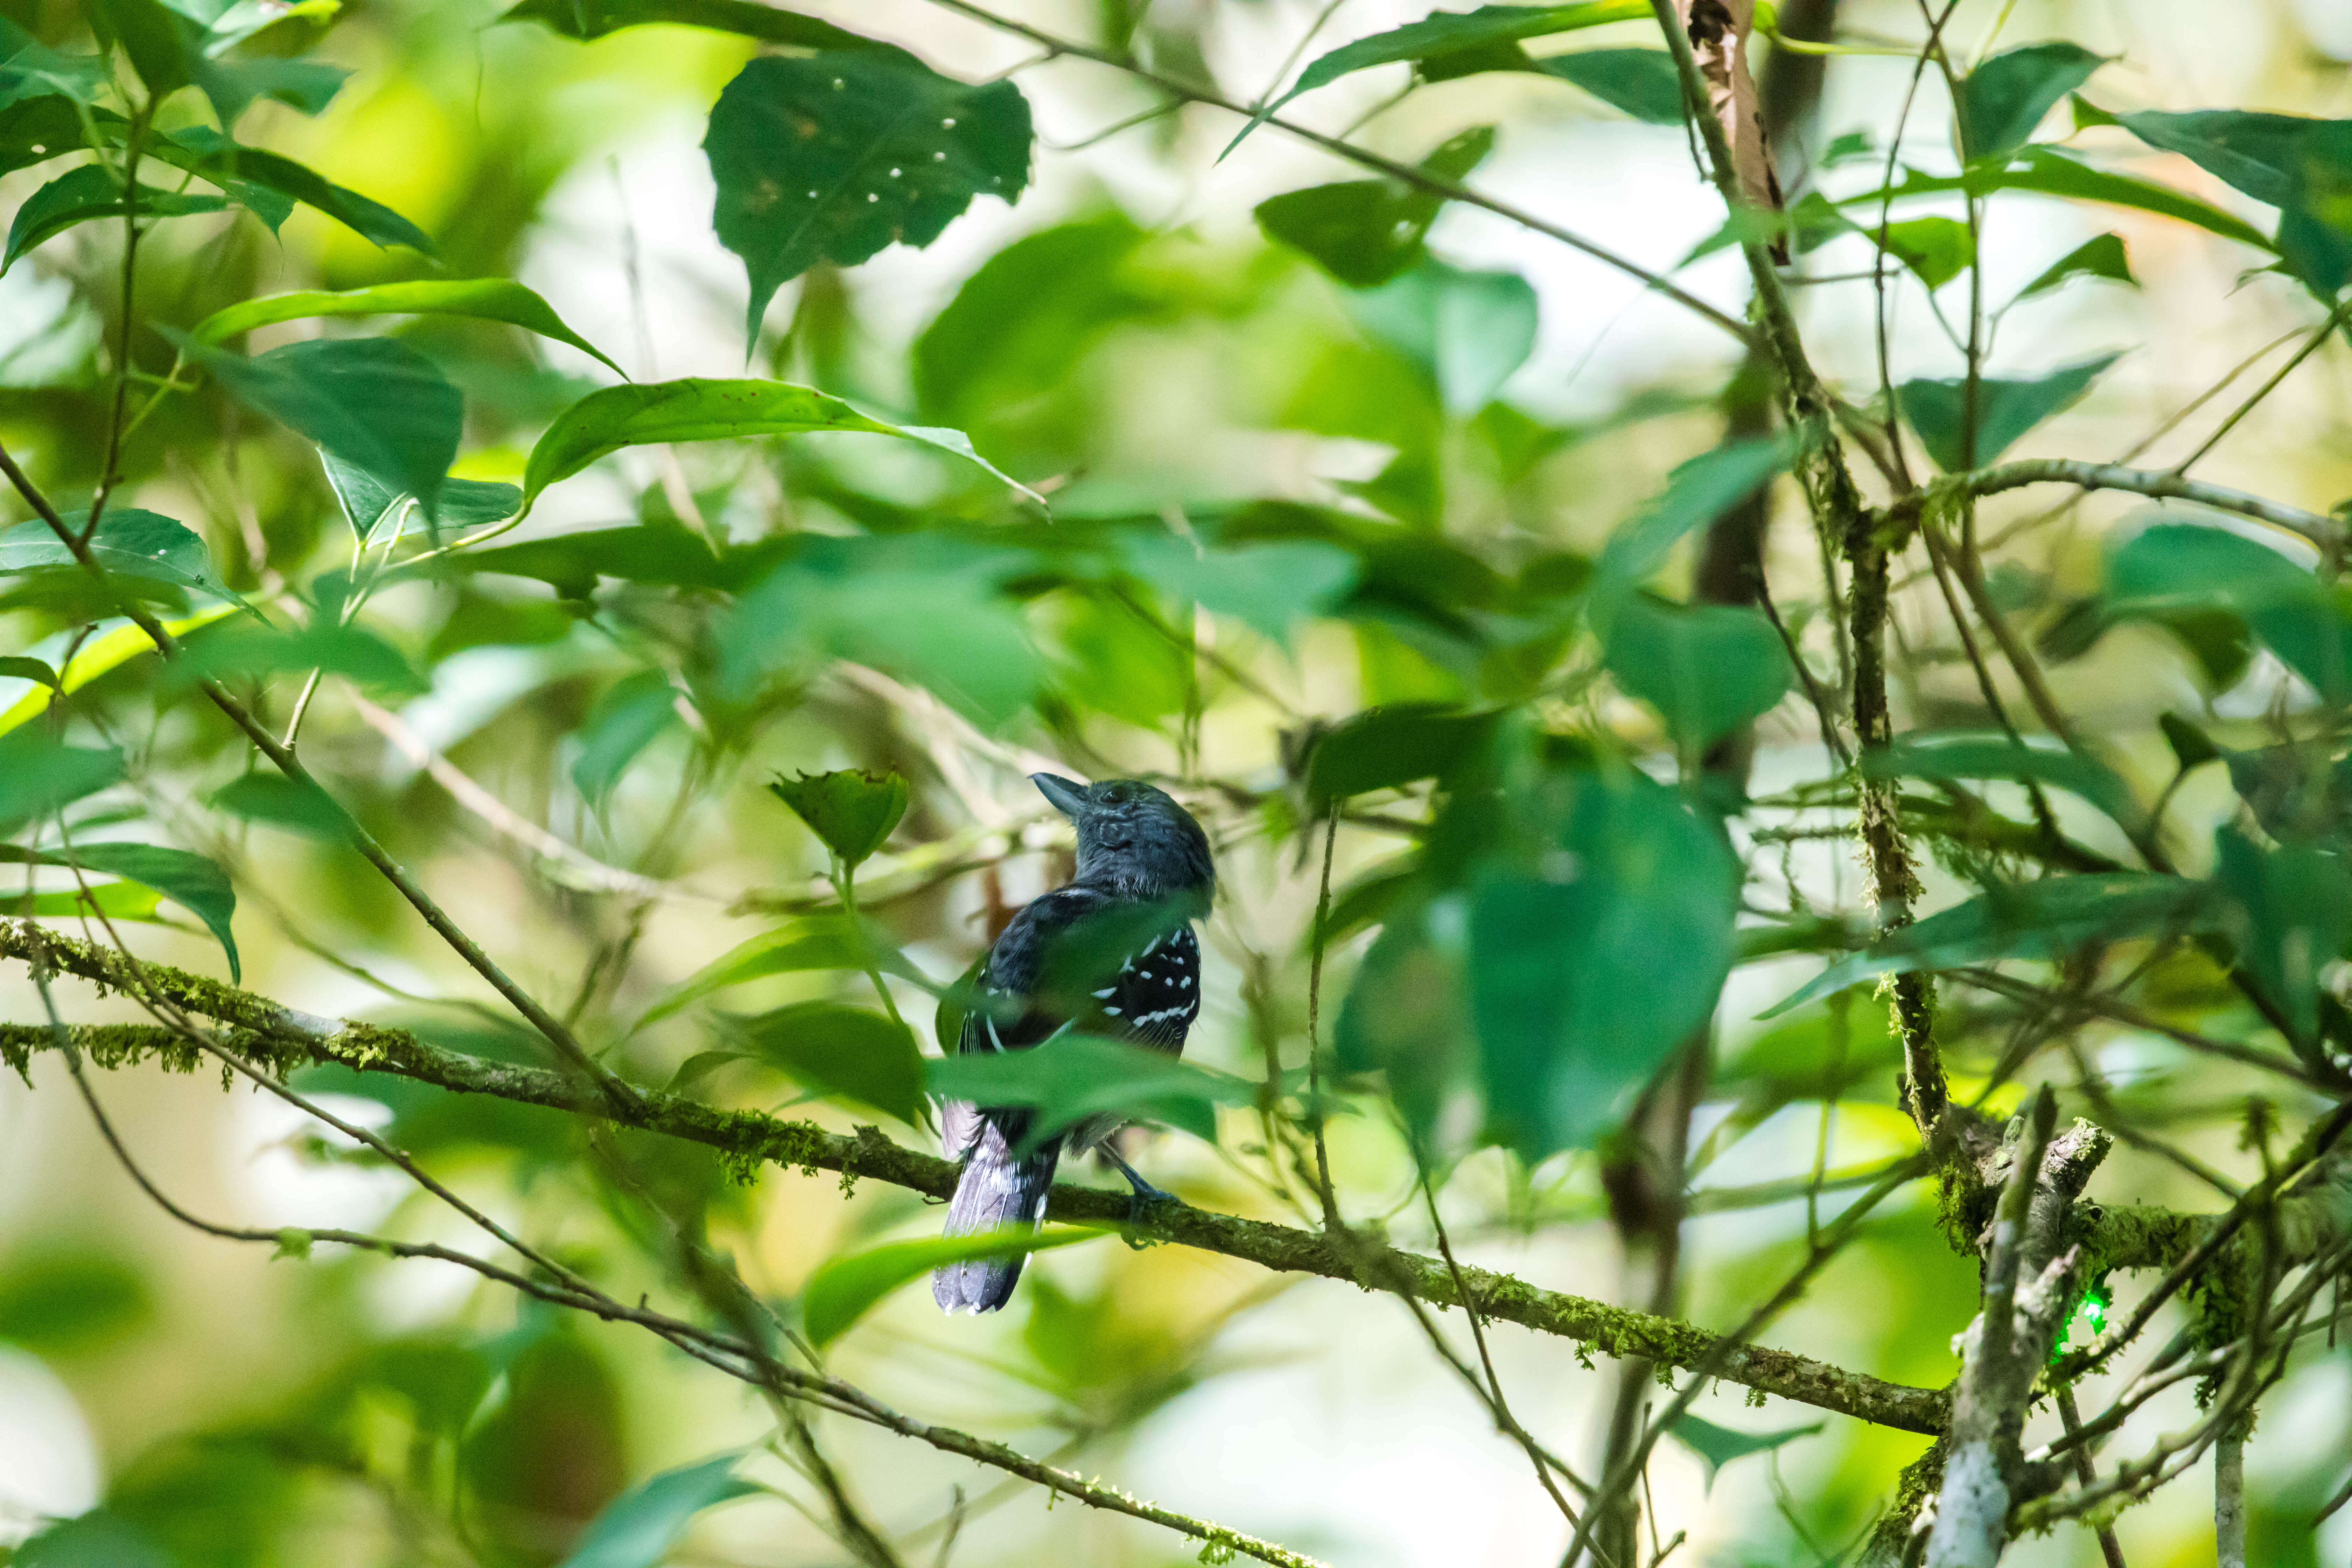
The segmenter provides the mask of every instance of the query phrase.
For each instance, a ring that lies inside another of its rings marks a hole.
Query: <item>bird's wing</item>
[[[1197,939],[1190,923],[1153,936],[1141,950],[1128,959],[1106,986],[1092,992],[1107,1019],[1114,1022],[1116,1033],[1171,1054],[1181,1052],[1186,1037],[1200,1010],[1201,956]]]
[[[992,944],[978,984],[983,996],[1017,999],[1025,1005],[1020,1016],[1007,1019],[977,1008],[968,1014],[959,1043],[959,1052],[997,1051],[1025,1048],[1041,1043],[1070,1019],[1035,995],[1053,940],[1081,921],[1108,909],[1110,898],[1089,888],[1067,887],[1045,894],[1022,909]]]

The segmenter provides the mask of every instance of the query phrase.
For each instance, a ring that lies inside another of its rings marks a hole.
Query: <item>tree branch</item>
[[[2022,460],[1959,476],[1957,483],[1970,496],[1985,496],[2039,483],[2063,483],[2085,489],[2115,489],[2161,499],[2185,500],[2265,522],[2295,533],[2324,550],[2341,539],[2346,529],[2339,520],[2221,486],[2186,479],[2176,472],[2144,469],[2071,459]]]

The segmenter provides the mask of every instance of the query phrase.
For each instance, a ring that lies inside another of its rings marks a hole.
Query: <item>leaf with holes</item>
[[[894,242],[926,247],[981,195],[1013,202],[1028,182],[1032,130],[1028,103],[1012,81],[969,85],[940,75],[904,51],[880,46],[798,58],[772,56],[754,59],[727,86],[712,111],[704,145],[719,192],[714,222],[720,242],[744,260],[751,282],[746,336],[755,342],[768,305],[779,287],[821,262],[854,267]]]

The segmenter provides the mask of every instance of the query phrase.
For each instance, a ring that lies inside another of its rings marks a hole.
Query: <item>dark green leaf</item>
[[[1894,933],[1870,950],[1851,955],[1758,1016],[1770,1018],[1822,996],[1890,974],[1987,963],[2004,959],[2053,960],[2076,946],[2162,934],[2180,934],[2211,925],[2215,916],[2204,886],[2175,877],[2129,872],[2054,877],[1987,893]]]
[[[878,46],[796,58],[772,56],[751,60],[725,89],[711,114],[705,145],[719,194],[714,223],[721,242],[746,262],[751,288],[746,335],[755,342],[767,306],[779,287],[820,262],[854,267],[894,242],[927,247],[982,194],[1013,202],[1028,181],[1032,132],[1027,100],[1009,79],[973,86],[941,76],[903,51]]]
[[[256,98],[269,97],[314,116],[331,100],[348,74],[321,63],[266,58],[245,60],[215,58],[206,46],[212,42],[203,23],[156,0],[95,0],[96,19],[116,37],[152,98],[159,100],[184,87],[194,86],[205,95],[223,127],[230,127]]]
[[[2323,973],[2344,956],[2352,931],[2352,876],[2340,855],[2297,843],[2262,847],[2231,826],[2224,826],[2216,834],[2217,858],[2214,886],[2229,900],[2226,924],[2242,962],[2249,967],[2263,993],[2286,1016],[2294,1045],[2309,1052],[2317,1043]]]
[[[2106,612],[2116,619],[2141,618],[2173,626],[2181,617],[2221,614],[2243,624],[2299,677],[2336,700],[2352,689],[2352,638],[2312,572],[2255,540],[2221,527],[2165,523],[2146,529],[2110,554]]]
[[[1667,51],[1654,48],[1629,47],[1593,49],[1543,58],[1533,62],[1538,70],[1570,83],[1643,122],[1677,126],[1685,121],[1683,89],[1671,56]]]
[[[603,388],[579,400],[562,413],[535,444],[527,464],[523,489],[526,510],[547,487],[578,472],[604,456],[634,445],[751,437],[835,431],[884,434],[931,446],[974,463],[1042,507],[1043,500],[981,459],[961,431],[889,425],[861,415],[841,399],[800,385],[756,380],[695,379]]]
[[[265,325],[300,319],[405,314],[447,315],[510,324],[586,353],[619,374],[621,367],[567,326],[541,297],[520,283],[494,278],[461,281],[423,280],[392,283],[339,291],[304,290],[249,300],[225,308],[200,321],[190,336],[209,346]]]
[[[733,33],[787,47],[813,49],[847,49],[874,47],[872,41],[822,21],[750,0],[524,0],[497,18],[499,24],[536,20],[564,37],[589,41],[626,27],[660,24],[688,26]]]
[[[2077,101],[2088,122],[2120,125],[2150,146],[2187,157],[2231,186],[2268,205],[2284,207],[2293,202],[2305,141],[2314,130],[2332,122],[2309,117],[2231,110],[2174,112],[2145,110],[2111,114]]]
[[[1748,1455],[1772,1451],[1793,1440],[1820,1432],[1825,1424],[1822,1422],[1766,1433],[1751,1434],[1723,1427],[1685,1413],[1669,1426],[1667,1431],[1701,1460],[1706,1469],[1706,1485],[1709,1489],[1720,1467]]]
[[[747,1041],[754,1055],[814,1092],[867,1106],[913,1126],[924,1123],[924,1059],[907,1026],[878,1013],[823,1000],[795,1004],[740,1022]]]
[[[153,1311],[152,1297],[141,1272],[121,1258],[75,1245],[13,1254],[0,1264],[0,1340],[46,1356],[100,1348],[139,1328]]]
[[[1671,473],[1665,489],[1630,521],[1613,532],[1596,564],[1591,595],[1591,619],[1602,631],[1633,590],[1664,567],[1675,545],[1689,531],[1706,526],[1785,470],[1795,457],[1795,442],[1783,436],[1748,439],[1717,447],[1681,464]]]
[[[1863,755],[1864,771],[1878,778],[1916,777],[1942,781],[1994,778],[2037,782],[2077,795],[2122,825],[2135,824],[2139,814],[2128,785],[2113,771],[2089,756],[2073,751],[2022,745],[2000,733],[1914,733]]]
[[[1974,238],[1966,224],[1943,216],[1925,216],[1890,224],[1883,233],[1884,248],[1907,268],[1932,291],[1969,268],[1975,258]]]
[[[145,1531],[100,1508],[47,1527],[24,1542],[12,1561],[12,1568],[181,1568],[179,1561]]]
[[[646,585],[710,589],[735,585],[734,578],[700,535],[676,525],[643,524],[562,534],[516,544],[467,551],[442,559],[443,571],[509,574],[546,582],[569,599],[591,598],[602,578],[613,578]]]
[[[463,424],[463,398],[430,359],[407,344],[392,339],[313,340],[291,343],[249,359],[182,339],[189,354],[242,403],[288,426],[399,494],[415,495],[429,518],[435,517],[445,477],[455,460]]]
[[[1966,430],[1966,382],[1961,379],[1915,379],[1902,384],[1897,392],[1901,410],[1930,458],[1947,472],[1958,472],[1992,463],[2032,428],[2078,401],[2120,354],[2108,354],[2062,368],[2034,380],[1980,379],[1978,386],[1974,437],[1970,442]]]
[[[1658,710],[1679,745],[1694,752],[1771,710],[1789,690],[1793,676],[1780,637],[1758,610],[1721,605],[1671,606],[1638,595],[1625,602],[1607,632],[1605,664],[1622,689]]]
[[[119,750],[71,747],[54,741],[41,725],[26,725],[0,736],[0,836],[12,835],[27,824],[51,816],[71,803],[121,782],[125,775],[122,753]]]
[[[2131,272],[2124,242],[2119,235],[2109,233],[2097,236],[2068,253],[2026,285],[2014,299],[2021,300],[2052,290],[2078,277],[2100,278],[2139,288],[2138,280]]]
[[[1433,378],[1444,409],[1456,415],[1473,415],[1485,406],[1533,351],[1538,325],[1538,298],[1532,287],[1517,272],[1465,271],[1426,256],[1419,264],[1376,289],[1356,291],[1345,297],[1350,312],[1370,331],[1416,363]]]
[[[196,126],[153,138],[148,147],[150,155],[223,186],[276,226],[290,208],[282,204],[298,201],[328,215],[381,247],[405,246],[429,257],[436,253],[430,238],[401,215],[357,193],[333,184],[303,164],[281,155],[242,145],[207,127]],[[256,202],[251,193],[256,188],[277,195],[280,205],[272,209]]]
[[[1100,1230],[1008,1228],[1002,1230],[888,1244],[829,1260],[812,1276],[803,1296],[803,1329],[818,1347],[831,1343],[888,1294],[940,1267],[973,1259],[1025,1254],[1100,1238],[1111,1233]]]
[[[630,1489],[604,1508],[583,1533],[560,1568],[658,1568],[696,1515],[707,1509],[761,1490],[754,1483],[736,1479],[730,1472],[743,1456],[731,1452],[704,1462],[663,1472]]]
[[[229,963],[232,982],[241,978],[238,954],[230,927],[236,898],[226,874],[211,859],[188,852],[148,844],[126,842],[77,843],[69,854],[0,847],[0,859],[59,867],[72,865],[121,877],[147,887],[194,913],[222,943]]]
[[[60,679],[56,670],[41,659],[22,656],[0,657],[0,677],[37,681],[62,694]]]
[[[961,426],[978,426],[1002,408],[1033,400],[1063,382],[1087,349],[1116,323],[1150,313],[1153,303],[1127,276],[1127,264],[1146,236],[1123,215],[1113,214],[1055,226],[1022,237],[996,253],[973,274],[914,343],[911,365],[919,405],[927,416]]]
[[[867,920],[853,928],[845,915],[835,913],[808,917],[745,941],[690,976],[642,1017],[635,1027],[641,1029],[723,989],[773,974],[811,971],[877,969],[919,981],[924,978],[877,925]]]
[[[360,543],[368,544],[387,518],[394,516],[415,497],[390,488],[383,480],[321,448],[320,457],[327,479]],[[444,479],[438,500],[440,524],[459,529],[479,526],[514,516],[520,507],[521,491],[514,485],[452,478]]]
[[[2180,772],[2185,772],[2220,758],[2222,752],[2201,730],[2175,713],[2168,712],[2158,718],[2159,728],[2174,755]]]
[[[903,816],[910,800],[908,781],[895,773],[878,778],[856,770],[840,770],[814,775],[776,776],[767,788],[792,809],[846,867],[853,869],[880,849]]]
[[[1444,205],[1444,197],[1399,179],[1386,178],[1321,185],[1271,197],[1255,208],[1255,217],[1266,236],[1302,252],[1341,282],[1361,289],[1388,282],[1423,258],[1427,232]],[[1482,127],[1460,134],[1435,151],[1422,165],[1424,172],[1454,184],[1464,179],[1493,147],[1494,129]]]
[[[677,693],[664,672],[647,669],[619,681],[601,698],[583,722],[578,735],[580,749],[570,768],[572,782],[585,801],[599,808],[631,764],[660,736],[684,727],[677,710]]]
[[[1568,795],[1560,823],[1533,865],[1514,855],[1491,863],[1469,889],[1469,993],[1477,1033],[1490,1131],[1532,1163],[1559,1149],[1586,1146],[1613,1122],[1621,1098],[1641,1083],[1710,1016],[1731,965],[1739,872],[1721,837],[1683,806],[1674,792],[1634,774],[1619,782],[1578,773],[1563,780]]]
[[[1399,788],[1423,778],[1443,777],[1480,753],[1496,721],[1492,713],[1466,713],[1435,705],[1404,705],[1373,708],[1350,717],[1318,739],[1307,759],[1305,785],[1309,801],[1319,810],[1336,800],[1377,790]]]
[[[26,198],[12,222],[5,257],[0,257],[0,273],[5,273],[22,255],[60,233],[86,222],[123,216],[127,206],[113,174],[102,165],[89,164],[69,171]],[[227,204],[221,197],[175,193],[142,184],[139,190],[135,211],[141,218],[198,215],[223,211]]]
[[[245,602],[219,582],[202,540],[178,522],[152,512],[131,508],[110,507],[88,548],[111,579],[122,579],[129,584],[161,584],[241,605]],[[0,574],[48,572],[84,572],[69,547],[43,521],[32,521],[0,533]],[[79,533],[88,521],[86,510],[64,514],[60,521]]]
[[[340,839],[346,830],[346,819],[333,803],[316,785],[276,773],[253,773],[241,775],[209,796],[212,806],[240,817],[321,839]]]
[[[2104,64],[2104,58],[2068,42],[2049,42],[2011,49],[1981,60],[1962,81],[1958,104],[1964,153],[1970,162],[2003,159],[2026,142],[2051,109]]]
[[[1160,1122],[1214,1142],[1217,1106],[1252,1104],[1258,1087],[1245,1079],[1191,1064],[1138,1045],[1062,1031],[1034,1048],[1002,1053],[987,1052],[926,1060],[928,1083],[934,1095],[991,1106],[1028,1106],[1036,1111],[1027,1142],[1034,1144],[1088,1117],[1106,1113]]]

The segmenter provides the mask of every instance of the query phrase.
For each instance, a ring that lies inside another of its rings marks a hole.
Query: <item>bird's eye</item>
[[[1114,783],[1104,787],[1100,798],[1105,804],[1117,805],[1126,804],[1131,797],[1131,792],[1126,784]]]

